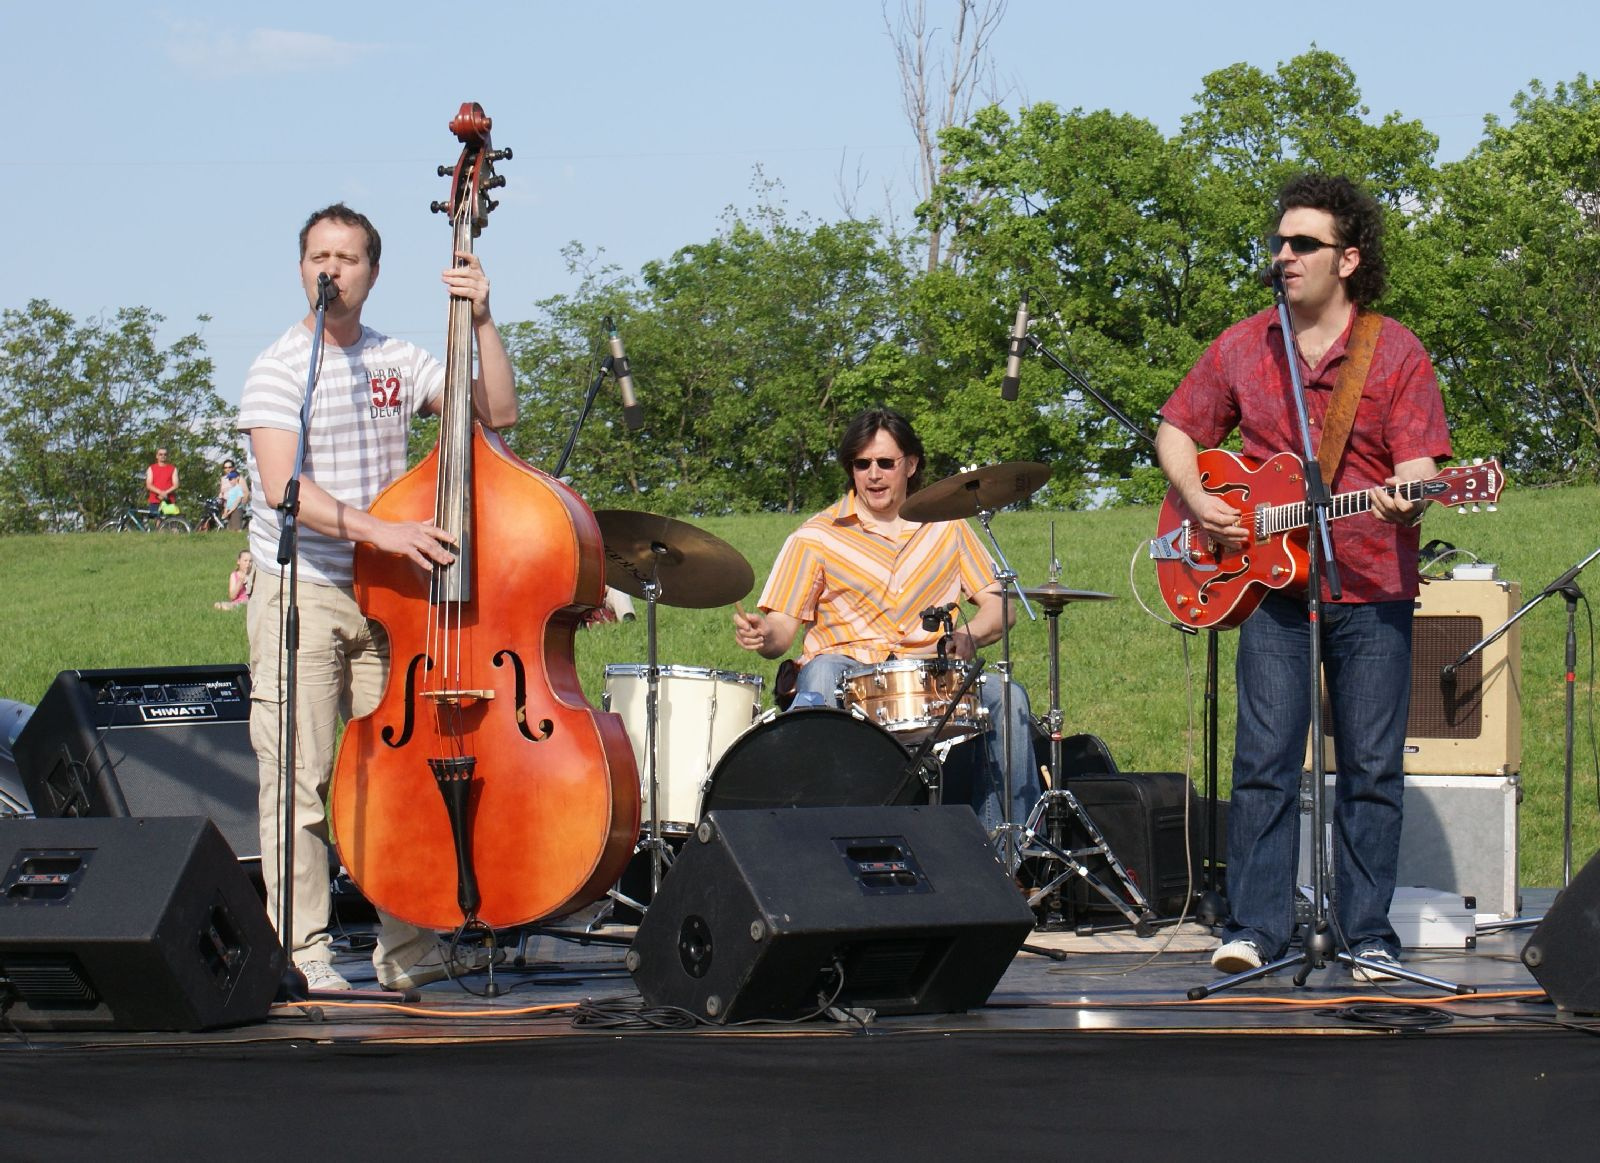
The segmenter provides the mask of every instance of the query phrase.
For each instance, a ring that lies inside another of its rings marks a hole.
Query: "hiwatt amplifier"
[[[249,737],[250,677],[246,665],[136,669],[72,670],[60,672],[14,742],[16,764],[38,818],[208,816],[241,860],[259,858],[257,765]]]
[[[1408,774],[1508,776],[1521,770],[1521,657],[1519,627],[1513,624],[1507,632],[1455,668],[1460,656],[1496,631],[1520,606],[1520,586],[1516,582],[1484,579],[1437,581],[1423,586],[1416,602],[1413,632],[1411,693],[1405,744],[1404,769]],[[1325,769],[1334,770],[1335,755],[1330,726],[1325,752]],[[1324,698],[1324,723],[1331,724],[1331,710]],[[1310,767],[1309,744],[1305,766]]]

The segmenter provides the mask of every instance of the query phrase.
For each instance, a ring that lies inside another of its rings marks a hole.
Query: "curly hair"
[[[1382,208],[1376,200],[1348,177],[1309,172],[1290,179],[1282,188],[1278,197],[1278,220],[1290,209],[1303,208],[1324,211],[1333,217],[1337,243],[1359,251],[1359,265],[1346,281],[1346,292],[1351,301],[1362,306],[1368,306],[1382,296],[1388,283],[1382,240],[1384,220]]]
[[[899,447],[904,455],[915,456],[919,465],[908,481],[908,492],[914,492],[921,486],[925,457],[923,444],[906,417],[897,411],[881,407],[866,410],[855,416],[842,434],[837,451],[837,460],[844,472],[851,492],[855,492],[855,477],[852,463],[880,431],[886,431]]]
[[[335,203],[314,212],[306,221],[299,234],[299,249],[301,260],[305,257],[307,237],[310,229],[320,222],[330,220],[346,226],[360,227],[367,235],[367,256],[371,265],[377,268],[381,253],[381,240],[377,229],[366,216],[351,209],[342,203]]]

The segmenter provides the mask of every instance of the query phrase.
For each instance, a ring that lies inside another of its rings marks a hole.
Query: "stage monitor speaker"
[[[1420,774],[1507,775],[1519,772],[1521,761],[1521,668],[1520,627],[1515,625],[1446,678],[1444,668],[1499,627],[1520,605],[1520,586],[1516,582],[1485,580],[1434,581],[1421,587],[1414,617],[1411,698],[1405,743],[1404,772]],[[1334,770],[1335,762],[1330,726],[1325,752],[1326,769]],[[1324,723],[1331,723],[1330,710],[1324,701]],[[1309,744],[1305,767],[1310,768]]]
[[[1600,1014],[1600,853],[1587,863],[1557,897],[1526,943],[1520,958],[1560,1011],[1590,1015]]]
[[[641,923],[626,962],[647,1005],[678,1007],[713,1022],[800,1018],[832,1006],[894,1014],[958,1012],[983,1005],[1036,922],[1017,886],[1001,866],[980,823],[968,807],[874,806],[712,810],[688,839]]]
[[[212,819],[240,859],[259,859],[257,762],[249,737],[250,677],[246,665],[141,669],[73,670],[60,672],[14,743],[16,762],[36,815],[41,818],[204,815]]]
[[[285,958],[258,896],[215,826],[205,817],[0,820],[0,1027],[59,1029],[198,1030],[264,1019],[279,986]]]

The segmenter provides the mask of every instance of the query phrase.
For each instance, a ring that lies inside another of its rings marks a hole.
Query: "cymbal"
[[[1021,589],[1021,593],[1048,609],[1062,608],[1070,602],[1114,600],[1115,595],[1102,592],[1070,589],[1053,582],[1038,587]]]
[[[622,510],[601,510],[594,512],[606,547],[606,585],[640,599],[646,597],[645,586],[650,581],[658,583],[657,603],[681,608],[710,608],[727,605],[745,596],[754,584],[754,571],[744,556],[726,542],[690,524],[656,514]]]
[[[909,521],[924,522],[964,519],[985,510],[996,510],[1029,497],[1050,480],[1051,467],[1039,462],[1006,462],[971,470],[951,476],[926,487],[911,495],[902,506],[900,515]]]

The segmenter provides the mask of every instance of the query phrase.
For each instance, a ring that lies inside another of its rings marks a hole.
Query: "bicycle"
[[[205,503],[205,514],[194,528],[199,533],[227,530],[227,522],[223,514],[223,500],[214,496]],[[248,529],[250,518],[249,508],[241,507],[241,529]]]
[[[157,531],[167,533],[191,533],[191,524],[179,515],[151,514],[146,510],[130,505],[125,511],[101,524],[97,529],[102,532],[124,532],[131,531],[144,532]]]

